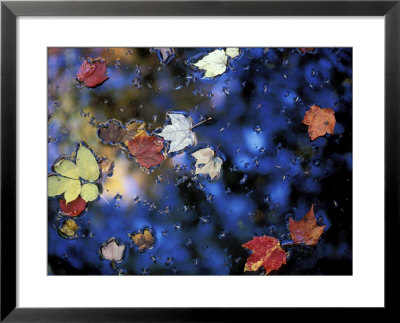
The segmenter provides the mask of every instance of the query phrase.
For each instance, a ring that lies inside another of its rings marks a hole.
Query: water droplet
[[[271,199],[271,196],[269,194],[265,194],[263,200],[264,203],[269,203]]]
[[[214,195],[210,193],[207,195],[207,201],[212,201],[214,199]]]
[[[242,186],[245,182],[246,184],[246,182],[248,178],[247,174],[243,174],[245,175],[240,179],[240,183]]]
[[[179,231],[183,228],[182,227],[180,223],[175,223],[174,225],[174,229],[178,231]]]
[[[261,126],[260,125],[256,125],[254,128],[254,132],[258,133],[258,134],[262,132],[263,130]]]
[[[122,199],[122,195],[118,193],[114,196],[115,201],[116,200],[121,200]]]
[[[321,160],[317,159],[313,161],[313,165],[317,167],[321,166],[320,165],[320,161]]]

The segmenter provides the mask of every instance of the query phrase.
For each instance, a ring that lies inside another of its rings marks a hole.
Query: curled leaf
[[[305,114],[304,118],[302,123],[309,126],[307,130],[312,141],[319,137],[323,136],[327,133],[333,134],[334,129],[336,122],[333,110],[328,108],[322,109],[319,106],[313,105]]]
[[[265,270],[265,276],[273,270],[277,270],[284,264],[286,264],[286,255],[285,251],[281,248],[279,240],[275,238],[269,236],[265,236],[259,237],[255,237],[250,241],[242,245],[245,248],[252,250],[253,252],[247,260],[245,266],[244,271],[257,271],[262,265]]]
[[[60,204],[60,208],[64,215],[74,217],[79,215],[85,210],[86,206],[86,202],[80,197],[79,197],[67,204],[65,200],[60,198],[59,202]]]
[[[78,229],[79,228],[75,221],[71,219],[69,219],[65,221],[63,225],[58,231],[61,236],[68,239],[75,236]]]
[[[170,62],[175,55],[175,51],[174,48],[152,48],[151,51],[157,53],[157,55],[161,63],[166,64]]]
[[[195,167],[195,174],[200,174],[209,175],[211,180],[218,178],[220,174],[223,161],[220,157],[218,157],[213,149],[207,147],[199,150],[191,154],[196,160]]]
[[[166,158],[161,152],[163,149],[164,140],[154,136],[147,135],[145,131],[141,133],[128,142],[128,149],[131,154],[141,166],[148,169],[159,164]]]
[[[296,244],[317,245],[318,241],[324,230],[325,226],[317,226],[317,222],[314,214],[313,205],[312,205],[309,211],[304,218],[297,222],[291,218],[289,218],[289,229],[291,238],[294,242]]]
[[[154,245],[155,241],[154,235],[152,233],[149,228],[145,228],[143,231],[139,230],[131,235],[129,235],[132,240],[141,252],[144,252],[145,250],[152,249]]]
[[[99,85],[109,79],[106,75],[107,68],[105,60],[103,58],[99,58],[93,59],[89,58],[84,61],[80,67],[76,77],[79,82],[83,82],[87,87],[94,87]]]

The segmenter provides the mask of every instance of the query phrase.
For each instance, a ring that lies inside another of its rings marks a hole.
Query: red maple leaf
[[[310,210],[303,219],[298,222],[289,217],[289,229],[291,237],[295,244],[316,245],[320,237],[324,230],[325,226],[317,226],[317,222],[315,216],[314,217],[313,204]]]
[[[106,75],[106,61],[102,58],[97,58],[93,60],[89,58],[82,63],[76,76],[79,82],[83,82],[88,87],[94,87],[101,84],[108,79],[109,79]]]
[[[244,271],[257,271],[261,265],[265,270],[265,276],[273,270],[277,270],[283,265],[281,264],[286,264],[286,255],[285,251],[281,248],[279,240],[275,238],[263,235],[265,236],[259,237],[255,237],[250,241],[241,246],[254,251],[251,255],[247,260]]]
[[[322,109],[319,106],[313,105],[305,114],[304,118],[302,123],[308,125],[308,132],[311,140],[315,140],[317,137],[324,136],[326,132],[333,134],[334,129],[336,121],[333,110],[328,108]]]
[[[128,147],[129,151],[135,158],[138,163],[143,167],[148,169],[152,167],[160,164],[166,157],[161,153],[164,147],[164,140],[160,138],[154,136],[150,136],[143,132],[138,135],[128,142]]]
[[[298,48],[298,50],[302,53],[308,53],[313,52],[315,48]]]
[[[63,198],[59,200],[60,208],[64,215],[73,217],[77,216],[85,210],[86,206],[86,202],[79,195],[78,198],[66,204],[66,202]]]

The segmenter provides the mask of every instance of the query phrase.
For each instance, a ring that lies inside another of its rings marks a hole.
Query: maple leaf
[[[84,61],[80,67],[76,77],[79,82],[83,82],[87,87],[94,87],[99,85],[106,81],[106,80],[110,78],[106,76],[106,71],[107,69],[105,60],[102,58],[91,59],[90,57]]]
[[[143,252],[154,247],[155,239],[150,229],[146,228],[143,231],[139,230],[131,235],[128,234],[132,240],[139,249],[139,251]]]
[[[308,131],[311,140],[315,140],[317,137],[324,136],[326,132],[333,134],[334,129],[336,121],[333,110],[328,108],[322,109],[319,106],[313,105],[305,114],[304,118],[302,123],[309,126]]]
[[[269,236],[265,236],[259,237],[255,237],[250,241],[242,245],[242,247],[252,250],[253,252],[247,260],[245,266],[244,271],[257,271],[262,265],[265,270],[265,276],[273,270],[277,270],[284,264],[286,264],[286,255],[285,251],[281,248],[279,240],[275,238]]]
[[[182,150],[187,147],[196,145],[197,141],[196,136],[191,130],[196,126],[193,126],[193,121],[191,117],[186,115],[182,113],[167,113],[167,118],[171,121],[171,125],[166,125],[161,132],[157,134],[159,136],[170,142],[168,153],[174,152]]]
[[[128,122],[126,126],[122,125],[120,121],[114,119],[110,119],[103,123],[99,124],[97,133],[99,138],[106,144],[115,145],[125,141],[131,140],[134,137],[139,133],[144,130],[144,123],[133,120]]]
[[[298,48],[298,50],[302,53],[310,53],[314,51],[316,49],[314,48]]]
[[[224,161],[219,157],[218,157],[213,149],[207,147],[199,150],[191,154],[196,160],[195,167],[195,174],[200,174],[209,175],[210,179],[212,180],[220,176],[221,168]]]
[[[145,132],[143,132],[138,135],[134,137],[131,141],[128,141],[128,149],[131,154],[141,166],[147,169],[160,164],[166,157],[161,153],[164,147],[164,140],[160,138],[154,136],[150,136]]]
[[[310,210],[303,219],[298,222],[289,217],[289,229],[291,238],[295,244],[316,245],[320,237],[324,230],[325,226],[317,226],[317,222],[314,215],[313,204]]]
[[[86,206],[86,201],[79,196],[75,200],[70,202],[69,201],[68,205],[64,199],[59,199],[60,208],[64,215],[73,217],[77,216],[83,212],[85,210]]]

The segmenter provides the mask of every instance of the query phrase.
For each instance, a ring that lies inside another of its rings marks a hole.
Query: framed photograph
[[[264,312],[272,308],[362,308],[391,309],[395,304],[389,293],[399,282],[386,261],[396,253],[394,238],[398,235],[398,140],[399,100],[399,1],[202,1],[38,2],[2,1],[1,71],[1,320],[7,322],[31,321],[78,322],[93,320],[105,322],[142,321],[234,321],[238,311]]]

